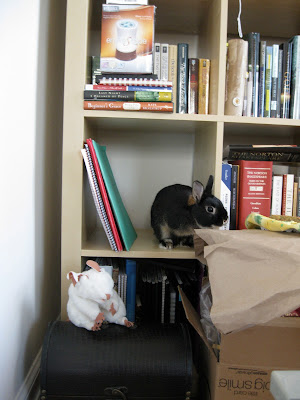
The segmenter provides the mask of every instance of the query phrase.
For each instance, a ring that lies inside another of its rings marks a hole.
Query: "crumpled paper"
[[[223,230],[199,229],[195,231],[195,253],[201,262],[205,258],[208,269],[213,301],[211,312],[211,318],[216,327],[223,333],[227,333],[239,330],[255,325],[265,323],[286,313],[294,310],[300,306],[300,235],[294,233],[280,232],[273,232],[261,230]]]

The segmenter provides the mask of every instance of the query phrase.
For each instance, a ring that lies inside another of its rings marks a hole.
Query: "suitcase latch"
[[[115,399],[127,400],[127,398],[126,394],[128,393],[128,389],[125,387],[109,387],[104,390],[105,395],[110,396]]]

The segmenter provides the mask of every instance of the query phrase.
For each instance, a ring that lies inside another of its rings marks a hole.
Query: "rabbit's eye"
[[[207,212],[210,213],[214,214],[215,212],[215,208],[212,206],[207,206],[205,207]]]

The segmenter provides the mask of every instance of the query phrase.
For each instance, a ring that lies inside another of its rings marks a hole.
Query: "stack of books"
[[[91,61],[92,74],[91,85],[86,85],[84,89],[84,110],[113,110],[173,112],[174,107],[172,100],[172,83],[165,78],[160,80],[157,75],[153,74],[154,24],[156,7],[151,5],[142,5],[135,1],[130,4],[116,1],[112,4],[102,4],[101,43],[101,49],[100,56],[92,56]]]
[[[246,35],[246,40],[240,39],[232,39],[228,41],[225,107],[225,114],[230,115],[257,117],[283,118],[300,119],[300,35],[294,36],[286,42],[278,44],[268,44],[266,40],[261,40],[259,32],[252,32]]]
[[[229,218],[227,224],[221,229],[245,229],[245,219],[252,212],[260,213],[265,216],[278,215],[296,217],[300,217],[300,169],[292,163],[300,161],[300,146],[296,145],[227,145],[223,152],[223,157],[221,189],[221,201],[228,212]]]
[[[94,202],[97,212],[112,250],[119,251],[125,250],[129,251],[137,236],[136,232],[124,205],[122,199],[115,181],[113,173],[106,153],[106,147],[100,145],[92,139],[87,139],[83,149],[81,150],[86,168],[88,179]]]

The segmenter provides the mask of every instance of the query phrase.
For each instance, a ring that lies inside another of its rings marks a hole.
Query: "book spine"
[[[160,79],[164,80],[168,80],[168,61],[169,45],[167,44],[161,44],[160,63]]]
[[[271,97],[272,77],[272,46],[267,46],[266,51],[266,65],[265,86],[265,98],[264,113],[264,117],[270,117],[271,115]]]
[[[127,284],[126,307],[126,316],[129,321],[134,322],[135,322],[135,318],[136,296],[136,262],[133,260],[126,259],[125,264],[126,266]]]
[[[281,118],[290,118],[290,106],[291,84],[291,75],[292,53],[292,43],[290,42],[286,43],[281,44],[280,46],[283,51],[283,75],[281,91],[281,107],[280,114]]]
[[[294,181],[293,192],[293,207],[292,216],[297,216],[297,212],[298,196],[298,182]]]
[[[177,98],[177,45],[169,45],[169,51],[168,72],[168,80],[172,82],[173,101],[174,103],[174,112],[177,108],[177,104],[176,106]]]
[[[236,230],[237,228],[238,197],[239,170],[239,166],[237,165],[232,165],[231,172],[231,193],[230,210],[230,214],[229,229],[232,230]]]
[[[98,100],[102,101],[107,99],[117,101],[153,101],[158,102],[162,101],[166,102],[168,101],[172,101],[172,92],[143,91],[98,91],[84,90],[84,100]]]
[[[199,88],[198,109],[198,114],[203,114],[207,115],[208,114],[209,104],[209,87],[210,65],[210,60],[208,59],[200,59],[199,62]]]
[[[252,212],[260,213],[265,216],[269,216],[271,207],[272,179],[272,167],[273,163],[269,161],[251,161],[239,160],[241,161],[232,162],[240,166],[239,183],[239,199],[238,222],[238,229],[245,229],[245,221],[248,215]]]
[[[84,110],[106,110],[117,111],[121,110],[132,111],[146,111],[169,112],[173,112],[173,102],[140,102],[108,101],[94,101],[84,101]]]
[[[281,175],[274,175],[272,179],[272,191],[271,210],[271,214],[274,215],[281,215],[282,203],[282,198],[283,180],[283,176]]]
[[[253,93],[253,107],[252,114],[254,117],[258,117],[258,113],[259,93],[259,74],[260,70],[259,57],[260,33],[254,33],[254,72]]]
[[[188,43],[178,43],[177,62],[177,104],[176,113],[187,113],[187,103],[188,81]]]
[[[247,71],[248,49],[248,42],[241,39],[233,39],[228,41],[227,60],[226,83],[225,108],[225,115],[231,115],[242,116],[243,112],[245,85]]]
[[[281,91],[282,81],[283,63],[283,50],[279,48],[278,63],[278,77],[277,96],[277,100],[276,117],[279,118],[280,118],[281,100]]]
[[[292,72],[291,96],[290,109],[290,119],[300,119],[300,67],[299,69],[300,61],[300,35],[297,36],[293,37],[292,42],[292,64],[291,68]]]
[[[158,79],[160,79],[161,67],[161,50],[160,52],[161,44],[159,43],[155,43],[154,46],[154,75],[155,73],[158,77]]]
[[[294,179],[294,175],[292,174],[284,174],[283,177],[283,184],[282,205],[282,210],[281,214],[287,216],[292,216],[293,206],[293,197]]]
[[[135,85],[142,86],[146,86],[150,87],[155,86],[168,87],[172,87],[172,82],[158,79],[138,78],[113,78],[105,77],[101,76],[97,81],[97,85],[113,85],[130,86]]]
[[[298,183],[297,188],[297,205],[296,216],[299,217],[300,217],[300,177],[296,175],[295,180]]]
[[[84,90],[91,90],[112,91],[157,91],[172,92],[172,87],[152,86],[144,86],[130,85],[126,86],[116,85],[98,85],[86,84]]]
[[[228,217],[226,224],[225,224],[219,228],[222,230],[229,230],[230,224],[230,215],[231,193],[231,178],[232,170],[231,172],[232,165],[230,164],[223,163],[222,166],[221,190],[221,195],[220,200],[221,200],[226,211],[227,211]]]
[[[265,83],[266,63],[266,41],[261,41],[260,44],[260,70],[259,91],[259,97],[258,116],[263,118],[264,114],[264,109],[265,89]]]
[[[279,60],[279,45],[275,44],[271,47],[273,47],[272,60],[272,75],[271,96],[271,106],[270,117],[272,118],[276,118],[277,114],[277,100],[278,80]]]
[[[191,114],[197,114],[198,112],[198,99],[199,77],[199,59],[195,58],[189,58],[188,63],[188,113]]]
[[[111,4],[128,5],[148,5],[148,0],[106,0],[106,4]]]
[[[92,84],[96,84],[96,75],[101,74],[100,65],[100,56],[91,56],[91,68]]]

